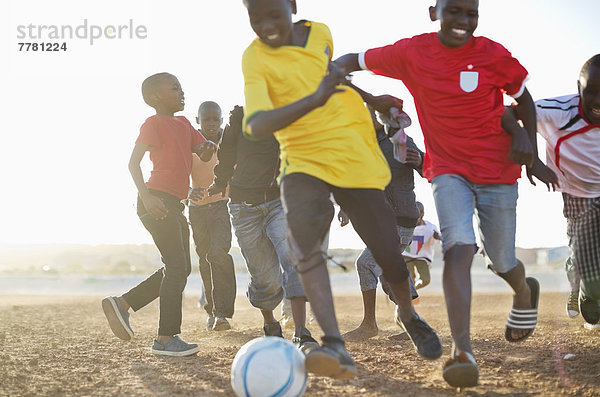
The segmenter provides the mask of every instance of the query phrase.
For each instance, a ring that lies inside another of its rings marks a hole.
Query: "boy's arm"
[[[501,120],[501,127],[512,137],[509,157],[513,162],[531,167],[533,165],[534,157],[534,150],[527,131],[518,123],[514,108],[511,106],[507,106]]]
[[[402,110],[403,106],[403,101],[400,99],[390,95],[381,95],[377,96],[370,94],[358,87],[351,83],[348,83],[348,87],[349,86],[359,93],[364,102],[365,102],[377,111],[384,114],[389,115],[390,108],[395,107],[399,110]]]
[[[192,152],[196,153],[203,162],[209,162],[212,157],[216,151],[216,145],[213,141],[206,140],[205,141],[193,147],[192,148]]]
[[[407,147],[406,158],[406,163],[411,165],[415,171],[416,170],[422,177],[422,172],[424,156],[424,152],[421,151],[414,142],[414,141],[411,137],[407,135],[407,139],[406,143]]]
[[[528,133],[529,139],[533,149],[533,161],[531,167],[527,167],[527,175],[531,184],[536,185],[533,176],[537,178],[545,184],[549,190],[555,190],[558,185],[558,179],[554,172],[547,167],[538,157],[536,130],[537,130],[535,104],[528,90],[525,87],[523,94],[514,100],[518,103],[515,107],[515,116],[522,121],[525,129]]]
[[[288,105],[275,109],[260,112],[246,122],[251,135],[259,139],[267,137],[284,128],[316,108],[323,106],[333,94],[343,92],[343,89],[338,88],[338,85],[345,82],[345,72],[337,66],[330,62],[327,73],[314,93]]]
[[[142,159],[146,151],[150,149],[150,146],[139,142],[135,144],[135,145],[130,158],[128,167],[131,175],[137,188],[139,196],[142,201],[145,208],[155,219],[164,219],[166,216],[168,211],[163,202],[157,197],[151,194],[145,184],[142,171],[140,165]]]
[[[238,140],[242,135],[243,108],[236,105],[230,113],[230,117],[228,125],[224,128],[222,140],[217,152],[217,156],[219,161],[214,169],[215,179],[208,191],[209,195],[223,194],[226,190],[228,184],[233,175],[235,166],[237,162],[237,148]]]

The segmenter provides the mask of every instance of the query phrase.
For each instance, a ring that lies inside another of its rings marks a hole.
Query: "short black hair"
[[[591,66],[596,66],[594,67],[600,68],[600,54],[596,54],[586,61],[582,67],[580,72],[580,76],[586,73],[587,71]]]
[[[142,93],[144,101],[150,106],[154,107],[151,97],[155,92],[157,85],[158,87],[158,82],[167,76],[173,76],[172,74],[165,72],[161,72],[155,74],[148,77],[143,81],[141,89],[142,89]]]
[[[219,112],[220,115],[222,115],[222,111],[220,106],[217,102],[213,101],[205,101],[201,103],[198,110],[198,114],[207,108],[212,107],[217,108]]]

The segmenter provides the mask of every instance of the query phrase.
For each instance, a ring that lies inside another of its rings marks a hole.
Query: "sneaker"
[[[443,352],[440,340],[437,334],[419,315],[415,313],[412,319],[406,323],[402,322],[398,316],[395,316],[395,320],[398,325],[404,329],[410,338],[418,353],[422,357],[429,360],[434,360],[440,357]]]
[[[592,324],[597,324],[600,320],[600,306],[596,300],[584,296],[580,289],[579,300],[579,308],[582,316],[587,323]]]
[[[215,331],[223,331],[231,329],[231,325],[225,317],[216,317],[214,321],[214,324],[212,330]]]
[[[264,334],[266,336],[270,336],[279,337],[283,338],[282,330],[281,326],[278,321],[273,323],[265,324],[263,328]]]
[[[208,316],[206,322],[206,327],[207,331],[212,331],[215,323],[215,317],[213,316]]]
[[[130,315],[128,311],[122,308],[119,298],[114,296],[106,297],[102,300],[102,307],[111,329],[115,336],[123,340],[129,341],[134,337],[134,333],[129,323],[129,317]]]
[[[187,343],[181,339],[177,334],[170,339],[164,344],[161,344],[155,339],[152,348],[152,352],[157,355],[172,356],[180,357],[192,355],[198,352],[199,348],[197,344],[191,344]]]
[[[287,328],[294,328],[295,324],[292,316],[291,313],[283,312],[280,320],[282,327]]]
[[[568,315],[570,318],[574,318],[578,316],[579,314],[579,301],[578,303],[579,290],[572,290],[569,295],[569,297],[566,306],[566,311]]]
[[[312,337],[310,332],[304,327],[300,336],[293,335],[292,341],[301,352],[306,355],[313,349],[319,347],[318,342]]]
[[[335,337],[323,337],[323,345],[310,350],[306,356],[305,364],[307,371],[318,376],[326,376],[335,379],[346,379],[356,376],[358,373],[356,366],[350,354],[346,351],[343,339]]]

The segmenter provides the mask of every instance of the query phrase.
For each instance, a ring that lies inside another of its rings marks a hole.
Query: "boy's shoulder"
[[[541,99],[535,102],[536,106],[537,107],[551,110],[562,111],[568,110],[578,106],[579,104],[580,98],[578,94],[570,94],[572,95],[567,95],[556,97]]]
[[[577,121],[579,120],[579,108],[580,98],[578,94],[571,94],[557,97],[542,99],[535,102],[538,124],[548,128],[564,130],[566,131],[578,125]]]
[[[141,126],[146,126],[150,127],[155,126],[160,126],[164,124],[162,121],[168,119],[172,119],[183,125],[189,126],[193,127],[190,121],[184,116],[173,116],[172,118],[167,116],[163,116],[156,114],[148,117]]]

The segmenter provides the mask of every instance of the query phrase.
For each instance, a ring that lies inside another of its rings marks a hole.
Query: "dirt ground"
[[[244,296],[238,296],[232,330],[218,333],[204,330],[205,316],[196,306],[196,296],[186,296],[182,338],[202,346],[197,356],[182,358],[162,358],[153,355],[149,350],[157,325],[157,304],[152,304],[133,315],[131,320],[136,336],[132,342],[122,342],[112,335],[101,310],[100,297],[23,296],[0,296],[0,396],[31,396],[48,395],[71,396],[139,395],[169,396],[174,395],[231,396],[230,367],[237,350],[246,342],[261,335],[261,318],[259,312],[251,307]],[[440,334],[444,347],[444,357],[434,362],[420,360],[409,341],[393,341],[387,338],[398,331],[392,320],[392,307],[382,296],[378,296],[379,335],[367,341],[348,343],[348,348],[358,365],[359,377],[343,381],[311,377],[305,396],[341,396],[352,395],[387,396],[445,396],[452,395],[481,396],[542,396],[565,395],[600,396],[600,331],[584,330],[582,317],[571,321],[564,312],[565,294],[543,293],[540,304],[540,319],[534,337],[522,344],[510,344],[503,339],[505,319],[512,301],[509,294],[474,294],[472,313],[472,334],[475,354],[480,370],[480,381],[477,387],[459,391],[450,387],[442,380],[441,367],[450,351],[451,343],[442,296],[425,291],[417,310]],[[336,307],[342,331],[349,331],[361,321],[362,309],[360,295],[336,296]],[[311,324],[312,333],[320,335],[317,324]],[[289,338],[293,332],[287,328],[283,333]],[[576,355],[572,359],[564,360],[567,353]]]

